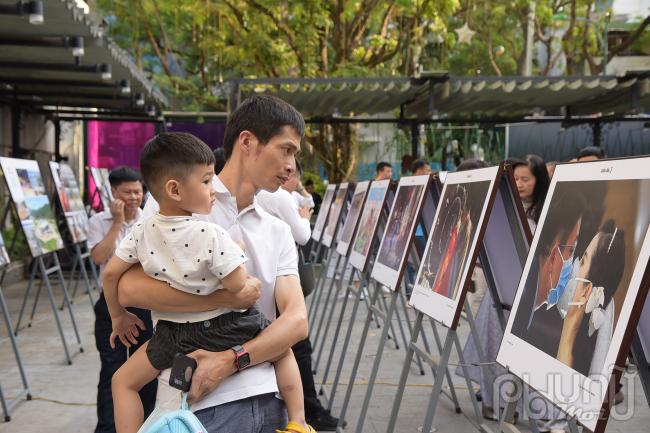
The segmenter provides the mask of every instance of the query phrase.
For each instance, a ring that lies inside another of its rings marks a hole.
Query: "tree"
[[[419,69],[422,47],[431,33],[446,34],[446,23],[458,4],[457,0],[364,0],[355,2],[340,0],[293,0],[289,1],[255,0],[158,0],[99,0],[99,5],[111,18],[111,33],[118,42],[133,53],[137,62],[151,70],[161,86],[177,97],[183,108],[224,109],[222,83],[230,77],[315,77],[412,75]],[[329,179],[335,181],[351,177],[356,163],[356,130],[348,125],[322,125],[309,128],[308,138],[326,167]]]

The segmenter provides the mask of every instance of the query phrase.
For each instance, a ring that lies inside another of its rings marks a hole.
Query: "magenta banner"
[[[156,132],[156,124],[152,122],[127,122],[105,121],[87,121],[87,159],[89,167],[106,168],[110,170],[116,167],[124,165],[132,167],[139,170],[139,160],[140,154],[145,144]],[[88,172],[88,197],[92,199],[91,206],[96,209],[101,206],[99,197],[95,192],[95,183]]]

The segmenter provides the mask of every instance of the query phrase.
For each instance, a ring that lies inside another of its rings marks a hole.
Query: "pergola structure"
[[[78,119],[103,117],[119,119],[126,118],[149,120],[157,118],[169,102],[142,70],[137,67],[129,55],[106,36],[105,24],[101,18],[91,13],[84,4],[71,0],[25,1],[0,0],[0,105],[10,105],[12,114],[12,148],[15,155],[19,154],[20,144],[18,131],[23,113],[44,114],[55,122],[58,155],[59,117],[68,116]]]
[[[563,122],[567,124],[588,123],[598,132],[603,122],[650,120],[650,116],[643,114],[650,112],[650,71],[619,76],[506,77],[483,76],[471,77],[457,77],[444,73],[430,73],[415,77],[284,79],[236,79],[230,81],[229,107],[234,107],[244,98],[253,94],[273,94],[294,105],[311,123],[398,123],[411,125],[414,156],[418,145],[418,125],[424,123],[472,123]],[[600,134],[596,133],[595,145],[599,145]]]

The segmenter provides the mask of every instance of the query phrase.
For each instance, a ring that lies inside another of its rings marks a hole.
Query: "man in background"
[[[113,169],[109,175],[112,194],[114,198],[109,209],[95,215],[89,220],[88,245],[92,259],[100,268],[100,281],[106,264],[112,256],[117,246],[141,217],[142,212],[140,208],[143,198],[143,182],[140,174],[134,169],[127,167]],[[150,311],[137,308],[129,308],[130,312],[137,315],[145,324],[146,329],[142,331],[137,345],[132,346],[129,352],[123,344],[117,341],[115,350],[110,347],[109,340],[112,330],[112,324],[103,292],[94,307],[95,315],[95,339],[101,362],[97,399],[97,411],[98,421],[94,433],[115,433],[111,384],[112,376],[128,358],[128,354],[136,351],[140,346],[151,338],[153,328]],[[151,413],[155,405],[157,386],[157,381],[153,380],[139,392],[145,412],[145,418]]]
[[[375,180],[379,181],[380,180],[391,179],[392,177],[392,167],[390,163],[382,161],[377,164],[376,169],[376,175]]]

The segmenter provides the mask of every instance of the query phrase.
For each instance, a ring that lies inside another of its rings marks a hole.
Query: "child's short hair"
[[[185,180],[195,165],[212,165],[216,162],[213,152],[203,141],[191,134],[180,132],[164,132],[155,136],[147,142],[141,154],[140,160],[141,170],[145,183],[156,200],[161,188],[168,179]]]

